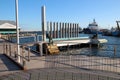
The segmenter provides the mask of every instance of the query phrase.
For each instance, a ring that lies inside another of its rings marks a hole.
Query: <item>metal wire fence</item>
[[[114,47],[112,48],[109,46],[111,48],[107,49],[109,48],[104,49],[103,47],[100,49],[94,50],[91,48],[87,49],[89,48],[78,49],[76,46],[77,49],[72,49],[74,50],[68,49],[68,51],[64,51],[62,52],[58,55],[51,55],[45,56],[45,65],[44,69],[34,70],[32,70],[24,72],[19,72],[15,73],[5,76],[1,77],[0,80],[120,80],[119,73],[120,75],[120,58],[116,56],[120,55],[119,54],[119,49],[118,51],[116,50],[120,48],[115,49]],[[10,52],[6,52],[10,50],[3,51],[5,50],[2,51],[10,54],[11,50]],[[4,49],[8,49],[6,46]],[[113,55],[108,55],[106,54],[111,54]],[[80,71],[83,70],[85,71]],[[94,74],[93,72],[94,70]],[[102,73],[99,73],[100,72]],[[112,74],[109,74],[110,73]]]
[[[62,71],[58,70],[60,71],[57,70],[57,71],[54,69],[43,69],[45,70],[41,69],[43,70],[32,70],[28,72],[19,72],[5,76],[0,78],[0,80],[120,80],[120,78],[118,77],[109,76],[105,75],[101,75],[89,73],[79,72],[72,72]]]

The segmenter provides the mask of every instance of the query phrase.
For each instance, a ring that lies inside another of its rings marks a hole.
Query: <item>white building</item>
[[[16,33],[16,23],[13,21],[4,20],[0,20],[0,34],[7,34]]]

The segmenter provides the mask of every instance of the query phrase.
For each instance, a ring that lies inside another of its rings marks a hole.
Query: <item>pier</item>
[[[120,72],[120,59],[116,57],[92,56],[92,52],[93,53],[91,45],[94,44],[102,44],[107,42],[107,40],[105,39],[98,39],[97,38],[97,42],[93,43],[89,37],[79,37],[79,27],[80,27],[78,23],[60,22],[51,22],[51,21],[46,23],[45,14],[45,8],[43,5],[42,10],[42,41],[37,41],[32,43],[16,44],[9,40],[9,38],[4,39],[1,43],[0,50],[1,48],[1,54],[5,56],[0,57],[1,61],[2,62],[5,60],[10,61],[3,64],[3,62],[2,65],[0,69],[0,73],[2,77],[1,79],[5,80],[4,79],[7,75],[7,79],[18,80],[66,80],[114,80],[119,80],[120,78],[119,74]],[[82,48],[79,47],[71,49],[70,46],[83,45],[81,44],[85,44],[89,45],[88,49],[86,49],[85,53],[89,53],[89,55],[82,55],[83,51],[82,52]],[[48,54],[47,55],[48,51],[54,53],[54,49],[50,51],[49,47],[50,48],[55,46],[53,45],[57,46],[57,54]],[[58,51],[59,47],[63,47],[64,46],[68,47],[66,51]],[[37,45],[37,49],[39,49],[35,51],[30,47],[34,45]],[[2,71],[3,66],[5,66],[7,70]],[[7,65],[15,69],[8,69]],[[116,50],[115,48],[113,54],[115,54]],[[19,45],[19,55],[18,52],[18,46]],[[92,39],[92,41],[96,40],[96,39]],[[13,71],[15,70],[16,72]]]
[[[92,77],[90,78],[94,78],[98,80],[103,77],[105,80],[109,79],[108,80],[113,78],[113,80],[116,80],[120,78],[119,76],[120,70],[120,59],[118,58],[100,57],[88,55],[80,55],[82,52],[81,48],[79,52],[79,50],[70,50],[65,52],[61,52],[57,55],[43,55],[45,56],[40,55],[40,52],[35,52],[30,49],[24,45],[23,46],[21,45],[20,51],[20,55],[17,55],[16,52],[17,52],[15,48],[16,48],[16,44],[10,43],[11,42],[6,42],[2,44],[0,49],[2,50],[1,53],[4,54],[4,58],[0,57],[2,61],[3,59],[8,61],[9,62],[5,64],[11,64],[10,66],[16,70],[9,69],[5,71],[1,72],[1,75],[11,74],[10,76],[14,75],[21,77],[23,80],[27,78],[24,77],[20,74],[26,74],[27,77],[27,74],[29,79],[31,74],[33,77],[35,73],[36,75],[36,77],[41,76],[41,78],[41,79],[45,77],[46,74],[47,78],[44,80],[51,79],[51,78],[47,76],[50,76],[49,72],[50,73],[53,75],[50,75],[54,77],[55,79],[53,71],[54,72],[60,75],[56,75],[59,77],[61,76],[66,76],[66,78],[64,77],[62,77],[60,78],[67,79],[70,77],[70,79],[68,80],[72,80],[73,79],[69,76],[71,75],[73,76],[77,79],[74,80],[79,80],[79,78],[86,80],[90,80],[89,77],[85,79],[86,78],[77,77],[79,76],[75,74],[85,75],[84,77],[88,75]],[[20,59],[21,63],[17,62],[17,56],[20,56]],[[88,50],[86,49],[87,50],[86,52],[92,53],[92,52],[89,48]],[[3,67],[1,65],[0,71],[1,71],[2,71]],[[13,67],[12,64],[17,66],[15,67]],[[42,73],[45,75],[43,76],[42,76],[43,75],[38,73]],[[34,79],[31,76],[31,78],[30,80]],[[104,73],[107,76],[103,76]],[[13,79],[15,78],[16,80],[16,77],[13,77]],[[62,74],[63,72],[65,74],[63,75]],[[2,64],[5,66],[7,65]],[[7,66],[6,69],[8,68]],[[25,71],[20,71],[23,70]],[[2,73],[4,72],[4,74]],[[69,73],[70,75],[68,75]],[[111,77],[108,77],[109,76]]]

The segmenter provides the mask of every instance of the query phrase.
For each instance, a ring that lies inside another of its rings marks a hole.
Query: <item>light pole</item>
[[[17,49],[18,59],[19,64],[20,62],[20,52],[19,39],[19,27],[18,14],[18,0],[15,0],[15,4],[16,14],[16,26],[17,38]]]

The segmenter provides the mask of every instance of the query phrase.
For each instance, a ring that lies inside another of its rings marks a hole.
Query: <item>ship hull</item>
[[[113,33],[112,31],[112,36],[120,36],[120,31],[114,31]]]

